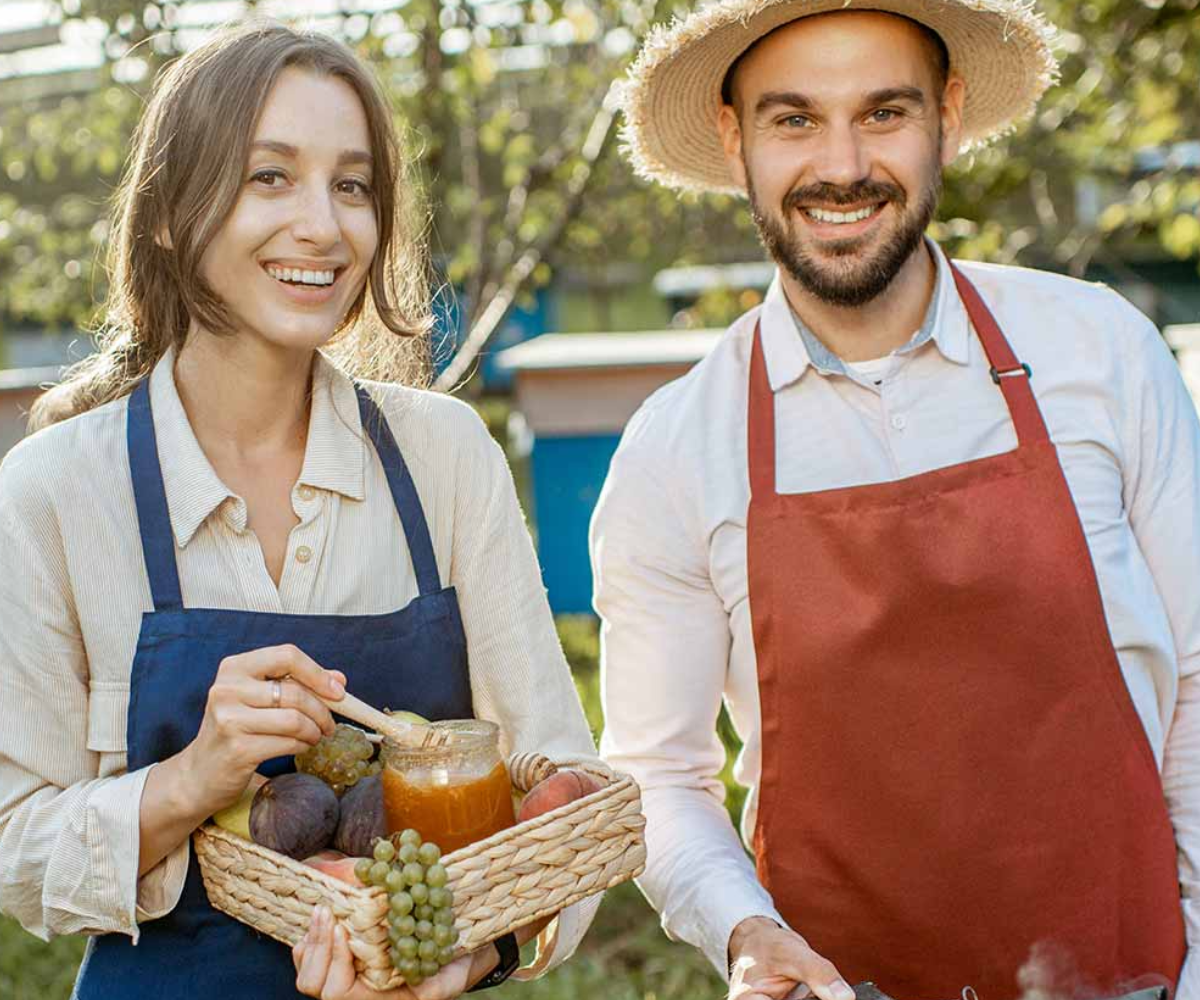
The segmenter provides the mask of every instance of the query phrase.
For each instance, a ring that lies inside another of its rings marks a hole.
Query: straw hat
[[[944,40],[950,55],[951,70],[965,78],[964,146],[978,146],[1005,132],[1033,112],[1037,100],[1058,75],[1052,48],[1054,29],[1034,10],[1032,0],[718,0],[651,32],[622,87],[621,102],[625,118],[621,142],[638,175],[683,190],[743,193],[729,174],[716,129],[723,80],[733,63],[760,38],[784,24],[806,16],[838,10],[869,10],[897,13],[928,26]]]

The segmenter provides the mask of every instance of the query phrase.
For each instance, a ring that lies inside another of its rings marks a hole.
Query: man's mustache
[[[902,209],[907,201],[904,191],[896,185],[878,181],[863,181],[848,187],[840,187],[828,184],[818,184],[792,190],[784,199],[783,205],[784,211],[791,211],[809,204],[831,205],[838,206],[861,204],[865,202],[875,203],[894,202]]]

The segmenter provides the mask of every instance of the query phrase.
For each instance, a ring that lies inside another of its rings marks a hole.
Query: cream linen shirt
[[[0,467],[0,908],[38,935],[119,932],[138,938],[138,924],[169,912],[179,900],[189,855],[187,841],[139,881],[139,802],[149,768],[126,772],[126,719],[131,670],[142,614],[153,608],[139,537],[126,448],[126,397],[43,431],[14,447]],[[303,468],[291,498],[299,524],[291,531],[281,583],[274,586],[242,500],[223,485],[199,446],[176,391],[171,354],[153,370],[150,392],[185,606],[293,614],[373,615],[395,611],[419,595],[408,548],[379,458],[363,435],[353,382],[320,355],[314,366],[311,415]],[[424,508],[443,584],[456,587],[468,644],[472,698],[477,716],[500,724],[504,752],[535,749],[567,758],[594,755],[594,745],[557,637],[530,539],[504,457],[471,407],[449,397],[407,388],[370,384],[410,469]],[[538,963],[556,964],[571,954],[598,906],[598,898],[566,910],[548,931]]]
[[[744,746],[732,774],[749,792],[740,832],[752,844],[761,762],[760,708],[746,573],[748,367],[755,321],[761,318],[765,359],[777,413],[777,475],[780,492],[803,493],[900,479],[1015,448],[1015,430],[940,250],[934,252],[940,272],[932,336],[914,351],[897,352],[878,387],[863,371],[823,369],[810,357],[776,278],[762,306],[737,320],[703,362],[650,398],[628,424],[591,524],[596,608],[602,618],[604,715],[603,757],[641,782],[647,819],[648,867],[640,883],[670,935],[698,946],[724,972],[729,932],[745,917],[764,914],[783,923],[726,815],[719,773],[726,758],[713,726],[723,699]],[[1022,361],[1032,365],[1032,383],[1082,520],[1121,669],[1162,773],[1179,847],[1179,867],[1191,954],[1200,940],[1200,468],[1200,424],[1172,358],[1152,323],[1106,288],[1028,270],[963,263]],[[1188,960],[1179,998],[1200,1000],[1200,960]]]

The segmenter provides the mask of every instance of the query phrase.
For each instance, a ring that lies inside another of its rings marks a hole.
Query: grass
[[[488,993],[497,1000],[682,1000],[715,1000],[725,994],[723,984],[702,956],[689,946],[669,941],[659,927],[658,918],[631,883],[608,891],[592,928],[572,960],[532,983],[510,983]],[[68,1000],[85,943],[81,937],[58,938],[47,944],[25,932],[15,921],[0,915],[0,1000]],[[592,729],[598,736],[603,723],[599,697],[598,646],[595,621],[587,617],[560,619],[559,632]],[[721,732],[732,754],[737,747],[727,720],[722,719]],[[730,786],[729,806],[735,813],[740,810],[741,790]]]
[[[82,958],[85,941],[78,937],[59,938],[47,944],[24,931],[16,922],[6,917],[0,917],[0,999],[8,1000],[65,1000],[69,997],[77,969]]]

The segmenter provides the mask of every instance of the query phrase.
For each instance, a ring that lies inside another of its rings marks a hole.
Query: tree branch
[[[478,103],[473,93],[470,98],[470,113],[464,117],[460,125],[460,142],[462,150],[464,181],[473,193],[475,208],[470,217],[468,239],[474,250],[476,264],[466,280],[466,295],[470,310],[468,322],[472,323],[482,304],[481,292],[484,286],[484,277],[491,270],[486,244],[487,218],[482,206],[485,202],[478,142]]]
[[[555,246],[569,224],[578,214],[595,167],[607,144],[616,114],[614,85],[610,85],[607,95],[594,117],[580,151],[580,158],[567,185],[566,203],[552,226],[522,251],[472,326],[466,339],[449,365],[435,381],[434,389],[448,391],[458,386],[472,369],[478,357],[510,312],[518,294],[549,250]]]

